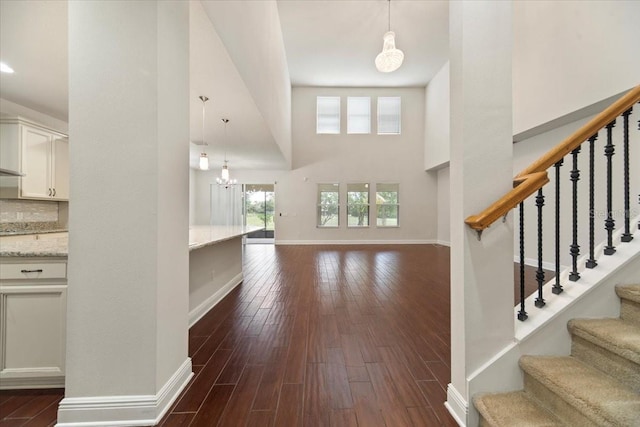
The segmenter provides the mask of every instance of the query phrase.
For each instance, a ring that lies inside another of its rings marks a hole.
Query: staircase
[[[622,427],[640,427],[640,285],[616,286],[616,292],[621,301],[621,318],[599,319],[573,319],[567,325],[572,337],[571,355],[566,357],[554,356],[522,356],[519,363],[524,375],[524,390],[515,392],[494,394],[481,394],[474,397],[474,403],[481,417],[480,426],[501,427],[601,426]]]

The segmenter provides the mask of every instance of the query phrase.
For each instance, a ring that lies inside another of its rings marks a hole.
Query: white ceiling
[[[277,0],[291,82],[295,86],[383,87],[412,86],[425,86],[446,61],[448,53],[448,2],[429,0],[395,0],[391,2],[391,27],[396,33],[396,46],[405,52],[405,62],[398,71],[388,74],[376,72],[373,60],[382,47],[382,35],[387,29],[387,12],[389,4],[386,0]],[[191,140],[199,144],[202,139],[202,104],[197,96],[205,95],[212,99],[207,103],[205,137],[213,166],[221,164],[225,149],[234,168],[281,169],[285,163],[264,120],[200,3],[191,1],[192,14],[190,47],[191,87]],[[0,59],[13,67],[17,71],[13,75],[0,74],[0,97],[62,120],[68,121],[67,46],[67,1],[16,1],[0,0]],[[191,165],[195,168],[200,147],[191,143]],[[222,116],[231,119],[225,137]]]
[[[278,0],[278,7],[292,85],[299,86],[374,87],[425,86],[448,59],[448,1],[424,0],[308,0]],[[405,58],[402,68],[392,73],[381,73],[376,70],[374,63],[375,56],[382,50],[382,37],[388,28],[388,12],[390,6],[391,12],[391,28],[396,34],[396,47],[404,52]]]

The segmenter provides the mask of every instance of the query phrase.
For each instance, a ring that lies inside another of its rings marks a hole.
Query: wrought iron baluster
[[[597,133],[589,138],[589,159],[590,163],[589,176],[589,214],[590,218],[589,223],[589,258],[586,262],[586,268],[593,268],[597,266],[597,261],[595,260],[594,249],[594,238],[595,218],[596,214],[594,204],[594,199],[595,185],[594,176],[595,164],[594,160],[595,148],[595,142],[598,137]]]
[[[520,244],[520,309],[517,316],[518,320],[525,321],[528,317],[528,316],[525,310],[525,264],[524,237],[524,204],[522,201],[519,206]]]
[[[573,204],[572,227],[572,243],[570,246],[570,252],[572,259],[572,270],[569,275],[569,279],[572,281],[576,281],[581,277],[577,269],[577,259],[580,253],[580,248],[578,244],[578,216],[577,212],[578,200],[578,182],[580,178],[580,171],[578,168],[578,155],[580,151],[580,147],[578,147],[571,152],[572,156],[572,170],[570,175],[570,179],[572,182],[572,200]]]
[[[629,242],[633,239],[633,235],[630,232],[630,214],[629,191],[630,193],[629,184],[629,116],[632,112],[633,108],[630,108],[622,114],[623,118],[624,134],[623,145],[624,169],[624,232],[621,237],[621,242]]]
[[[543,249],[542,247],[543,239],[542,216],[542,211],[544,204],[544,197],[542,189],[541,187],[538,191],[536,198],[536,204],[538,215],[538,268],[536,274],[536,280],[538,284],[538,295],[535,301],[535,306],[539,308],[544,307],[545,303],[543,296],[543,287],[545,275],[542,264]]]
[[[612,204],[612,157],[615,152],[615,147],[612,140],[612,130],[615,125],[615,120],[606,125],[607,133],[607,144],[604,152],[607,159],[607,168],[606,172],[607,176],[607,217],[605,221],[605,228],[607,232],[607,244],[603,251],[605,255],[612,255],[617,251],[613,245],[613,231],[615,228],[615,220],[613,219]]]
[[[560,283],[560,168],[563,164],[563,158],[554,165],[555,169],[555,283],[552,288],[552,292],[555,294],[559,294],[563,292],[563,288]]]

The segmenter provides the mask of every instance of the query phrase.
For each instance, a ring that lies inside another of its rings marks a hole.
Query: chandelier
[[[377,55],[375,59],[375,64],[378,71],[388,73],[397,70],[402,64],[404,57],[403,52],[395,47],[395,33],[390,28],[390,0],[388,0],[388,30],[383,37],[383,47],[382,52]]]
[[[224,158],[224,162],[222,168],[220,177],[216,178],[216,182],[221,186],[228,188],[235,185],[238,181],[235,179],[231,179],[228,166],[228,162],[226,154],[226,149],[225,147]],[[230,119],[222,118],[221,120],[223,121],[225,129],[225,141],[227,138],[227,125]]]

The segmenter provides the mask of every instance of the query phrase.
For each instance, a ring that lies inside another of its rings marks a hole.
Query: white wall
[[[450,245],[450,168],[448,167],[437,170],[437,240],[439,244]]]
[[[228,52],[266,122],[288,165],[291,165],[292,153],[291,130],[291,86],[276,1],[271,0],[246,2],[236,1],[205,1],[203,5],[217,32],[224,43]]]
[[[391,89],[355,88],[293,88],[293,136],[294,170],[278,182],[276,192],[278,213],[283,213],[276,224],[277,241],[433,241],[436,237],[436,203],[437,193],[435,177],[424,172],[424,90],[420,88]],[[340,229],[322,229],[316,227],[317,183],[340,183],[341,201],[346,199],[346,183],[400,183],[400,227],[382,229],[374,226],[364,229],[347,228],[345,208],[341,209]],[[376,134],[376,100],[377,96],[402,96],[402,135],[394,136]],[[370,96],[372,100],[372,135],[346,135],[347,96]],[[316,135],[316,96],[341,96],[341,135]]]
[[[425,170],[436,169],[444,165],[448,164],[450,156],[449,150],[450,146],[450,121],[449,117],[450,97],[450,80],[449,76],[450,70],[449,62],[447,62],[430,82],[425,89]]]
[[[195,225],[196,205],[196,169],[189,169],[189,225]]]
[[[276,242],[296,242],[300,243],[361,241],[416,242],[436,241],[437,235],[437,195],[436,176],[424,172],[423,158],[424,148],[423,129],[424,107],[424,90],[420,88],[401,89],[333,88],[293,88],[293,112],[294,169],[290,171],[258,171],[236,170],[230,165],[231,175],[242,183],[276,183]],[[345,209],[341,209],[341,226],[337,229],[317,229],[316,224],[316,211],[317,183],[341,183],[341,199],[344,204],[347,183],[400,183],[400,228],[382,228],[347,229]],[[402,136],[352,135],[346,135],[346,96],[371,96],[374,121],[377,96],[391,96],[402,95]],[[316,135],[316,99],[318,95],[342,96],[342,135]],[[220,171],[196,172],[196,224],[208,224],[210,212],[210,187],[220,172]]]
[[[637,51],[640,38],[640,1],[595,1],[583,2],[561,1],[516,1],[514,7],[513,90],[514,102],[514,135],[629,89],[639,83],[640,69],[640,56]]]

